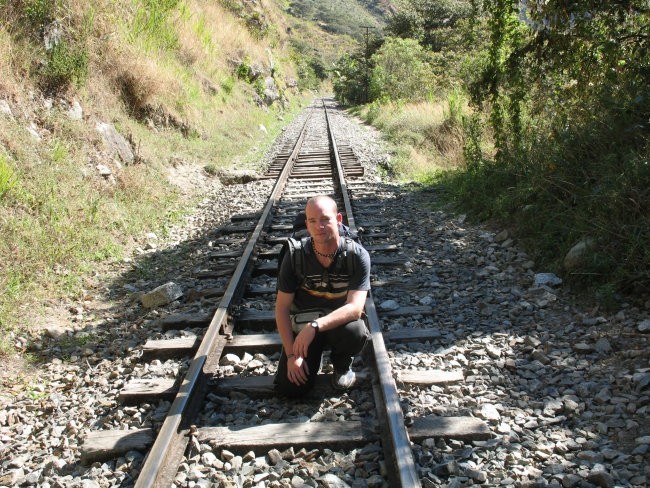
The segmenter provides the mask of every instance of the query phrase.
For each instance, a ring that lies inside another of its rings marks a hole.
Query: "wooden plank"
[[[245,297],[254,297],[266,295],[275,294],[276,292],[276,287],[258,286],[249,286],[245,292]]]
[[[384,334],[387,340],[397,342],[424,342],[424,341],[437,339],[441,337],[441,332],[437,329],[419,329],[403,328],[390,331]]]
[[[118,401],[125,404],[135,404],[155,400],[173,400],[178,388],[174,379],[166,378],[152,378],[150,379],[136,379],[131,381],[123,388],[118,397]]]
[[[408,307],[401,307],[395,310],[387,311],[379,310],[379,314],[381,318],[388,317],[411,316],[416,315],[433,315],[434,311],[432,307],[428,306],[412,306]]]
[[[264,376],[250,376],[246,377],[236,376],[220,378],[216,378],[211,381],[210,388],[213,392],[224,395],[227,395],[234,391],[244,394],[251,398],[266,398],[278,395],[274,388],[274,376],[266,375]],[[308,397],[322,398],[324,394],[332,394],[331,379],[331,374],[317,374],[313,389],[308,393]],[[367,371],[356,371],[356,380],[357,384],[361,384],[369,380],[370,376]]]
[[[126,430],[92,431],[87,435],[81,448],[81,460],[83,464],[87,464],[97,461],[102,461],[116,458],[120,455],[133,450],[142,452],[147,450],[154,440],[154,434],[153,429],[147,428],[148,429]]]
[[[479,419],[472,417],[441,417],[432,415],[430,416],[417,418],[409,429],[409,436],[411,441],[418,442],[428,438],[438,438],[460,440],[464,441],[485,440],[492,438],[492,432],[486,423]]]
[[[143,360],[149,360],[153,358],[164,359],[179,357],[184,355],[188,355],[197,349],[201,341],[200,337],[184,337],[175,339],[159,340],[148,340],[143,347]]]
[[[393,266],[395,267],[404,266],[409,259],[402,257],[378,256],[373,256],[371,259],[371,264],[374,265],[385,266],[389,267]]]
[[[210,259],[218,259],[233,258],[237,258],[241,257],[243,251],[242,250],[238,250],[236,251],[228,251],[211,253],[209,256]]]
[[[459,370],[448,371],[438,370],[404,370],[397,373],[397,381],[405,384],[429,386],[452,383],[462,381],[464,378],[463,372]]]
[[[237,323],[246,327],[251,327],[270,326],[275,327],[275,319],[273,310],[266,310],[264,311],[248,309],[243,311],[236,318]]]
[[[204,279],[209,279],[223,277],[232,275],[236,269],[235,266],[231,266],[218,269],[214,270],[208,269],[198,271],[195,275],[197,278]]]
[[[213,316],[214,312],[202,313],[185,313],[173,314],[163,318],[158,321],[158,325],[164,330],[200,327],[204,327],[209,324]]]
[[[174,357],[180,357],[190,354],[198,349],[200,343],[200,339],[196,337],[185,337],[181,338],[162,340],[148,340],[143,347],[143,359],[148,360],[155,358],[160,359],[166,359]],[[280,349],[282,345],[281,341],[277,333],[270,334],[254,334],[233,336],[231,340],[227,342],[224,348],[224,353],[233,353],[237,354],[248,351],[261,352],[270,351],[274,352]]]
[[[222,227],[216,230],[221,234],[247,233],[255,231],[256,223],[245,224],[244,223],[237,225],[227,225]]]
[[[253,275],[256,276],[262,275],[275,276],[277,275],[277,259],[272,261],[265,261],[260,263],[256,263],[256,264],[253,270]]]
[[[377,245],[370,245],[364,246],[367,251],[371,253],[378,252],[395,252],[401,249],[398,245],[394,244],[381,244]]]
[[[253,213],[243,214],[239,214],[231,216],[230,220],[234,223],[236,222],[249,221],[258,221],[261,216],[262,212],[255,212]]]
[[[273,447],[280,448],[292,446],[296,448],[311,446],[337,447],[359,445],[374,441],[378,438],[375,433],[364,427],[361,421],[342,421],[340,422],[324,422],[282,423],[243,427],[207,427],[198,429],[197,436],[199,442],[216,441],[220,447],[225,447],[235,450],[253,448],[260,451],[264,451]]]
[[[259,334],[239,335],[233,336],[231,340],[225,345],[224,350],[228,352],[235,352],[244,351],[248,349],[258,351],[261,349],[278,349],[283,346],[278,333],[270,333],[268,334]]]

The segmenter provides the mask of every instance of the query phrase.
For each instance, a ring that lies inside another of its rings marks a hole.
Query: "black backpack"
[[[288,252],[291,257],[293,271],[298,278],[298,282],[302,284],[304,280],[304,272],[303,255],[300,249],[307,244],[310,238],[306,226],[306,214],[301,212],[294,218],[292,234],[283,244],[278,257],[278,273],[284,257]],[[344,240],[344,254],[347,260],[348,269],[351,274],[354,274],[356,261],[354,257],[356,251],[353,241],[358,241],[358,234],[350,229],[346,224],[339,223],[339,234]]]

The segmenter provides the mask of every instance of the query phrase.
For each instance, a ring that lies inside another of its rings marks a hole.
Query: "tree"
[[[370,82],[370,100],[385,98],[396,100],[415,100],[424,98],[432,87],[431,78],[431,69],[427,61],[427,54],[417,41],[413,39],[387,38],[378,52],[372,56],[373,67]]]

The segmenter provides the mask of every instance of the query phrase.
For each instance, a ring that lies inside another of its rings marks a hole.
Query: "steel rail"
[[[421,486],[412,452],[410,440],[406,428],[397,390],[377,313],[371,291],[369,291],[366,301],[365,310],[372,340],[372,344],[377,368],[383,401],[386,408],[386,417],[391,435],[392,451],[395,457],[399,483],[402,488],[415,488]],[[327,108],[323,100],[327,123],[328,131],[335,159],[338,177],[344,203],[348,224],[353,231],[357,231],[354,219],[349,195],[334,135],[331,130]]]
[[[170,486],[169,480],[163,480],[161,474],[166,466],[168,455],[172,446],[185,435],[181,430],[182,420],[190,402],[201,381],[205,382],[203,368],[210,354],[218,345],[219,341],[225,341],[224,336],[220,334],[222,328],[227,322],[229,309],[240,290],[243,281],[242,278],[250,267],[256,244],[271,215],[272,210],[283,190],[294,164],[304,139],[308,122],[311,118],[311,111],[304,123],[299,137],[290,156],[275,184],[268,201],[228,285],[203,339],[193,359],[167,416],[151,449],[148,454],[135,484],[135,488],[150,488],[158,486]]]

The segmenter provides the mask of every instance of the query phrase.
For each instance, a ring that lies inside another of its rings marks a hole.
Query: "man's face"
[[[307,230],[316,243],[325,244],[338,238],[338,223],[342,218],[341,214],[336,212],[335,206],[330,202],[325,200],[321,201],[310,202],[306,209],[306,220]]]

